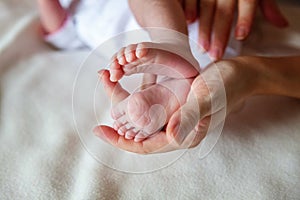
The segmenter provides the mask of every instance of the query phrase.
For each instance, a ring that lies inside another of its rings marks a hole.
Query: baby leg
[[[42,25],[44,29],[47,33],[52,33],[58,30],[63,24],[67,17],[67,11],[60,5],[59,0],[37,0],[41,19]]]

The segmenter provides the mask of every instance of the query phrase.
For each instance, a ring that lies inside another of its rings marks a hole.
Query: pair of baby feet
[[[112,117],[115,121],[113,127],[118,133],[128,139],[134,139],[135,142],[139,142],[162,129],[176,110],[185,103],[188,94],[194,77],[198,74],[198,70],[192,57],[190,52],[188,52],[186,58],[184,54],[179,55],[173,52],[174,48],[181,48],[168,44],[142,43],[130,45],[119,50],[112,58],[110,66],[110,71],[102,69],[99,73],[107,95],[111,98],[113,105],[111,112]],[[145,73],[168,76],[165,80],[132,94],[123,89],[118,81],[125,75],[130,75],[137,73]]]

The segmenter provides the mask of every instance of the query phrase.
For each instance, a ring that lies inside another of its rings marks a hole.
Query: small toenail
[[[125,63],[124,57],[123,56],[118,58],[119,62],[120,65],[121,63],[121,65]]]
[[[117,132],[119,133],[117,134],[124,135],[124,133],[119,129]]]
[[[139,142],[143,140],[143,138],[139,138],[135,137],[134,140],[134,142]]]
[[[139,58],[141,58],[142,52],[144,50],[140,49],[137,49],[136,52],[136,56]]]
[[[126,59],[129,63],[130,61],[131,63],[132,59],[131,53],[127,53],[126,55]]]
[[[127,134],[125,135],[125,139],[132,139],[133,137]]]

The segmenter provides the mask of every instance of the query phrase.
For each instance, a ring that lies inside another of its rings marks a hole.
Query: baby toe
[[[127,133],[127,129],[125,125],[123,126],[122,126],[117,130],[119,131],[117,131],[119,135],[123,136]]]
[[[137,45],[136,52],[136,56],[137,58],[141,58],[147,55],[149,48],[150,47],[147,47],[146,43],[140,43]]]
[[[136,142],[140,142],[147,138],[147,137],[150,135],[144,132],[145,131],[142,131],[138,132],[135,136],[134,141]]]
[[[121,65],[125,65],[127,62],[124,55],[125,48],[124,47],[118,52],[117,57],[118,63]]]
[[[138,44],[133,44],[128,46],[127,46],[125,50],[125,57],[127,62],[132,62],[138,58],[136,57],[135,53],[137,45]]]
[[[118,130],[121,126],[122,125],[118,123],[120,122],[115,121],[113,124],[113,126],[114,130],[118,131]]]
[[[115,60],[111,62],[110,67],[110,79],[112,82],[116,82],[116,81],[120,80],[120,79],[124,74],[124,73],[120,65],[117,60]]]
[[[127,131],[125,135],[125,138],[128,139],[133,139],[137,133],[132,130],[134,129],[131,129]]]

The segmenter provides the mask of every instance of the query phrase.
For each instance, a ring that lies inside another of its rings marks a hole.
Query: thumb
[[[226,97],[223,80],[220,74],[219,70],[215,65],[211,65],[209,68],[200,75],[196,77],[192,84],[190,93],[189,94],[186,103],[176,112],[173,115],[170,119],[166,129],[166,132],[169,142],[175,142],[176,145],[182,145],[184,141],[190,133],[199,133],[199,122],[203,119],[226,108]],[[190,141],[190,136],[188,141],[192,142],[194,138]],[[193,134],[196,138],[197,134]]]
[[[178,145],[181,145],[191,131],[194,129],[198,122],[200,118],[200,113],[194,108],[198,106],[197,105],[195,106],[189,102],[188,102],[184,105],[176,112],[173,115],[170,119],[166,129],[167,137],[169,141]]]

